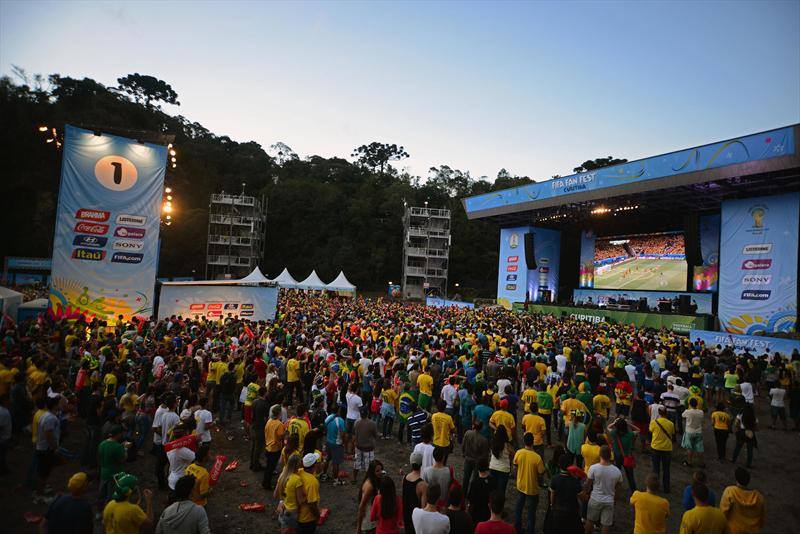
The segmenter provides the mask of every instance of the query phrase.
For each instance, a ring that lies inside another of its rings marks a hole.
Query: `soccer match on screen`
[[[790,534],[800,532],[797,461],[800,432],[800,335],[798,331],[800,203],[800,0],[391,0],[0,0],[0,521],[0,534]]]

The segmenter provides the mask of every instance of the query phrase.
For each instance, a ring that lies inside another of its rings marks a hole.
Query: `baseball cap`
[[[302,462],[305,469],[312,466],[320,460],[320,455],[316,453],[308,453],[303,457]]]
[[[77,472],[69,479],[67,488],[71,492],[75,492],[87,486],[88,480],[87,474],[84,472]]]
[[[423,461],[423,457],[422,453],[418,452],[412,452],[409,461],[411,465],[421,465]]]

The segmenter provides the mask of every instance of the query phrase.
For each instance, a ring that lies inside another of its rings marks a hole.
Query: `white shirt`
[[[346,395],[347,413],[346,415],[347,419],[356,420],[360,417],[360,410],[363,405],[363,402],[360,396],[352,392],[347,392]]]
[[[497,384],[498,388],[499,398],[505,398],[506,396],[505,390],[507,386],[511,385],[511,381],[508,379],[505,378],[497,380]]]
[[[435,448],[432,444],[420,443],[414,447],[413,452],[422,454],[423,458],[420,470],[421,476],[426,469],[434,464],[433,453]]]
[[[213,421],[212,413],[206,409],[200,409],[195,413],[196,427],[196,431],[200,438],[201,443],[206,443],[211,442],[212,439],[210,430],[206,426]]]
[[[622,473],[615,465],[603,465],[599,462],[590,466],[587,476],[593,481],[592,486],[591,499],[601,503],[614,504],[614,499],[616,485],[622,481]]]
[[[782,388],[772,388],[769,392],[771,399],[771,406],[778,407],[785,407],[784,399],[786,392],[786,390]]]
[[[662,405],[657,403],[653,403],[649,408],[650,414],[650,418],[651,422],[655,420],[659,417],[659,411],[662,406]]]
[[[163,443],[168,443],[171,439],[170,434],[172,430],[180,421],[180,418],[177,413],[167,410],[162,415],[160,424],[161,432],[161,438]]]
[[[365,357],[361,357],[359,361],[360,368],[361,372],[361,375],[365,374],[367,371],[372,362],[369,358]]]
[[[752,384],[748,382],[742,382],[740,385],[742,395],[747,403],[752,404],[754,401],[754,394]]]
[[[158,370],[159,368],[163,368],[165,364],[164,358],[159,355],[158,355],[154,357],[152,367],[152,373],[155,377],[159,375],[159,371]]]
[[[386,362],[384,358],[379,356],[374,359],[372,363],[378,367],[378,372],[382,378],[384,376],[385,370]]]
[[[428,512],[421,508],[415,508],[412,513],[412,521],[416,534],[449,534],[450,530],[450,521],[449,517],[438,512]]]
[[[691,392],[685,387],[674,384],[673,391],[679,398],[683,404],[689,396]]]
[[[155,412],[153,421],[152,428],[157,428],[161,426],[162,416],[169,410],[160,405],[159,405]],[[162,439],[160,435],[154,432],[153,435],[153,440],[154,444],[158,445],[162,444]]]
[[[567,358],[562,354],[560,354],[555,356],[555,357],[557,364],[557,372],[562,375],[565,371],[566,366],[567,362]]]
[[[169,463],[169,468],[168,485],[173,491],[177,482],[180,478],[184,476],[186,468],[195,460],[195,453],[190,449],[186,447],[180,447],[167,452],[167,456]]]
[[[686,420],[685,433],[701,433],[702,431],[704,415],[703,411],[698,409],[688,409],[683,412],[682,417]]]
[[[636,370],[635,366],[631,364],[627,364],[624,368],[629,378],[629,381],[633,384],[635,384],[635,370]]]
[[[450,384],[446,384],[441,391],[441,397],[446,403],[446,408],[453,408],[453,402],[457,394],[457,392],[454,386]]]

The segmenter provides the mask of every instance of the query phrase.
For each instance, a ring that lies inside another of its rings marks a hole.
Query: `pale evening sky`
[[[241,141],[253,140],[265,147],[282,140],[302,156],[313,155],[349,157],[354,147],[374,140],[402,144],[412,157],[401,164],[422,177],[430,166],[444,164],[494,179],[500,167],[539,180],[566,173],[585,159],[609,155],[633,159],[800,122],[800,2],[437,2],[81,2],[0,1],[0,6],[0,74],[10,74],[12,63],[34,73],[89,77],[110,86],[126,73],[139,72],[165,79],[178,92],[181,107],[173,109],[214,132]]]

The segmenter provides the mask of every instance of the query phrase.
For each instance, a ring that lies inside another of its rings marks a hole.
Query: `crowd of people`
[[[597,264],[606,260],[618,258],[622,259],[643,256],[685,255],[684,235],[680,234],[651,234],[617,239],[613,242],[607,239],[598,239],[595,243],[594,263]]]
[[[762,427],[754,416],[757,396],[769,398],[772,432],[800,424],[800,355],[734,353],[730,348],[709,347],[674,333],[511,312],[500,308],[434,308],[396,301],[340,298],[282,291],[275,321],[255,322],[229,317],[213,321],[185,319],[120,321],[112,327],[100,321],[54,322],[44,317],[5,330],[0,361],[0,471],[27,469],[34,500],[49,507],[40,526],[43,532],[90,532],[97,521],[109,533],[130,533],[151,522],[158,532],[203,533],[226,526],[209,524],[206,508],[212,502],[217,440],[234,440],[242,423],[250,441],[249,468],[256,473],[282,534],[312,533],[325,518],[321,487],[355,484],[359,494],[351,509],[357,534],[529,533],[611,532],[615,517],[627,512],[617,504],[627,486],[637,534],[665,532],[668,514],[682,514],[680,533],[757,533],[766,523],[763,494],[749,486]],[[671,464],[674,459],[695,470],[692,485],[681,489],[683,511],[669,510]],[[397,476],[386,472],[381,454],[383,439],[406,445],[410,469]],[[719,494],[708,485],[704,469],[711,463],[736,463],[735,480]],[[157,488],[142,488],[131,467],[152,454]],[[48,483],[52,470],[78,466],[64,493],[55,497]],[[69,432],[85,432],[83,451],[68,451],[60,444]],[[30,467],[7,461],[27,446],[33,451]],[[97,484],[99,498],[90,504],[83,496],[89,484]],[[714,436],[716,451],[704,452],[705,434]],[[536,526],[536,511],[546,509],[544,524]],[[453,457],[460,457],[463,468],[453,469]]]

